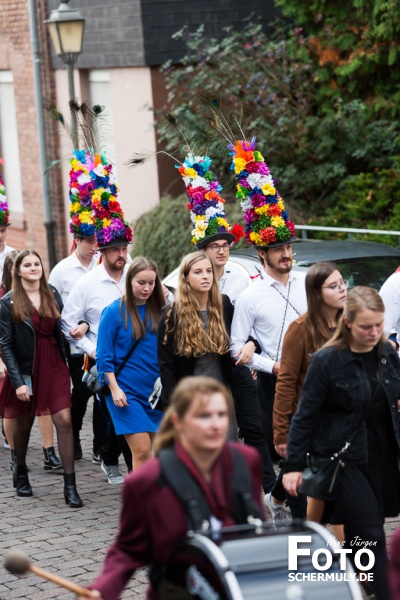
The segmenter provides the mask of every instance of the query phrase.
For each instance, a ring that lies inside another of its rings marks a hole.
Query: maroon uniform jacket
[[[105,600],[118,600],[122,591],[135,570],[155,562],[163,565],[167,564],[175,547],[184,538],[188,528],[188,522],[181,503],[162,476],[158,457],[151,459],[143,466],[126,477],[123,489],[123,500],[119,531],[115,541],[107,553],[102,573],[90,587],[100,591]],[[233,461],[228,445],[234,445],[244,457],[249,467],[253,486],[253,499],[265,515],[261,502],[261,460],[257,451],[251,447],[236,443],[227,443],[215,463],[211,482],[207,482],[180,444],[176,443],[177,456],[186,466],[199,483],[211,508],[211,513],[225,525],[235,524],[232,518],[233,508],[232,483]],[[158,598],[156,591],[150,586],[147,595],[148,600],[154,600]]]

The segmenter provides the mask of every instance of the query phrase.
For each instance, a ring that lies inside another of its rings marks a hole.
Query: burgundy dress
[[[63,409],[71,407],[71,395],[69,370],[63,359],[55,334],[56,318],[41,317],[35,310],[32,321],[36,337],[34,368],[32,378],[32,390],[33,394],[29,402],[18,400],[7,374],[0,395],[0,415],[6,418],[13,418],[21,416],[41,416],[56,413]]]

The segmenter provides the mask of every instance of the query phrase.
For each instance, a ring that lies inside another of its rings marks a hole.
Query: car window
[[[369,257],[350,259],[344,259],[335,261],[343,277],[349,280],[349,288],[360,285],[373,287],[379,290],[388,277],[393,274],[399,265],[399,259],[395,256],[380,256],[378,257]]]

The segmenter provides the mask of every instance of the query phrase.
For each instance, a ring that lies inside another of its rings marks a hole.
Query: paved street
[[[64,504],[62,475],[44,471],[41,441],[36,423],[33,428],[27,463],[30,469],[29,478],[35,495],[31,498],[17,498],[12,485],[12,473],[9,467],[9,450],[0,447],[0,557],[2,565],[4,552],[10,549],[22,550],[28,554],[35,565],[62,576],[84,586],[95,578],[101,567],[106,549],[115,537],[120,509],[121,485],[109,485],[99,465],[91,464],[91,434],[90,429],[91,415],[87,414],[85,418],[86,426],[82,437],[84,456],[82,460],[76,462],[78,489],[84,503],[83,509],[71,509]],[[1,565],[0,570],[0,600],[19,599],[40,600],[62,598],[67,600],[75,598],[74,594],[34,575],[28,574],[20,577],[10,574]],[[145,599],[146,573],[142,569],[131,582],[122,598]],[[120,463],[124,464],[121,456]]]
[[[43,471],[43,455],[37,426],[35,423],[28,455],[29,476],[34,493],[33,499],[16,498],[12,483],[12,474],[9,468],[9,451],[0,447],[0,555],[1,563],[5,551],[9,549],[22,550],[28,554],[34,564],[82,585],[91,582],[99,571],[107,548],[115,536],[119,515],[121,486],[112,486],[107,483],[105,476],[98,465],[91,464],[91,447],[90,416],[88,413],[82,438],[84,458],[76,463],[79,491],[85,506],[77,511],[69,508],[64,504],[62,475]],[[14,576],[0,566],[0,600],[18,599],[39,600],[62,598],[66,600],[75,598],[73,594],[34,575]],[[122,598],[145,599],[146,572],[142,569],[132,580]],[[399,525],[399,519],[390,519],[386,526],[389,540],[392,531]]]

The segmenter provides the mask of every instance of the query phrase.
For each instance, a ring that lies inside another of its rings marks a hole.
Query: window
[[[116,176],[116,153],[113,135],[113,129],[111,111],[110,78],[109,70],[91,70],[89,73],[89,84],[90,100],[92,106],[98,104],[104,107],[104,111],[98,119],[98,133],[101,150],[105,152],[107,158],[114,166],[113,170]]]
[[[13,76],[11,71],[0,70],[0,154],[6,163],[2,167],[2,172],[6,188],[6,193],[10,212],[22,214],[23,208],[21,174],[18,135]]]

